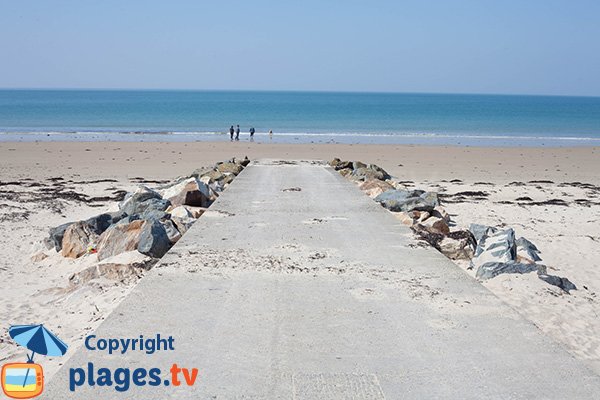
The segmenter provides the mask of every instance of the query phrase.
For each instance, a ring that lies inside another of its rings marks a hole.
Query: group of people
[[[232,125],[229,130],[231,141],[239,141],[240,130],[240,126],[238,124],[234,130],[234,125]],[[250,127],[249,131],[250,137],[250,141],[253,141],[254,137],[255,130],[254,127]],[[269,134],[270,139],[272,139],[273,133],[270,129]]]

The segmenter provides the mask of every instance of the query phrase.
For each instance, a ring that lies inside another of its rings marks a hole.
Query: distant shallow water
[[[58,90],[0,90],[0,141],[216,141],[229,140],[228,130],[231,125],[241,125],[241,140],[248,140],[250,126],[256,128],[255,141],[282,143],[343,143],[461,145],[486,146],[600,146],[600,98],[584,97],[360,93],[267,92]],[[267,133],[270,128],[275,132],[271,140]]]

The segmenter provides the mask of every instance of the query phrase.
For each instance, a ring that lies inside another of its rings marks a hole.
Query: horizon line
[[[125,88],[113,87],[109,88],[93,87],[80,88],[60,87],[0,87],[0,91],[69,91],[126,91],[169,92],[254,92],[277,93],[308,93],[351,94],[402,94],[425,95],[461,95],[484,96],[511,96],[534,97],[567,97],[590,98],[600,98],[600,95],[545,94],[508,93],[459,92],[409,91],[404,92],[400,91],[368,91],[346,90],[310,90],[288,89],[210,89],[188,88]]]

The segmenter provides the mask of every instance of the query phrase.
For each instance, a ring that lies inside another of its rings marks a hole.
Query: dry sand
[[[318,144],[277,145],[252,143],[117,143],[95,142],[91,143],[0,143],[0,324],[0,362],[25,359],[25,352],[10,341],[6,331],[10,324],[45,323],[72,347],[79,346],[83,337],[103,320],[135,284],[135,280],[120,282],[96,280],[75,290],[68,287],[68,276],[95,262],[93,255],[74,261],[55,255],[34,263],[30,257],[41,249],[40,242],[46,235],[49,227],[84,218],[115,208],[115,198],[121,190],[132,190],[139,182],[168,180],[233,156],[255,158],[326,159],[337,157],[379,164],[391,174],[416,188],[436,190],[445,194],[468,193],[449,197],[444,205],[459,228],[472,222],[513,227],[518,235],[526,237],[537,245],[550,273],[569,278],[580,289],[569,295],[539,280],[535,274],[503,275],[482,283],[554,339],[564,344],[569,351],[600,373],[600,272],[600,148],[492,148]],[[44,361],[46,375],[51,376],[65,358]],[[563,204],[542,204],[550,199]],[[466,273],[475,275],[462,263]]]

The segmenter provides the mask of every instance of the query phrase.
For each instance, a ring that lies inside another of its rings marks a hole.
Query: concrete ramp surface
[[[430,399],[600,399],[600,378],[434,249],[417,246],[409,229],[333,170],[321,162],[264,160],[252,163],[198,221],[95,332],[98,338],[123,338],[152,337],[158,334],[175,337],[175,351],[158,351],[151,355],[131,350],[123,356],[80,348],[56,375],[42,397],[56,399]],[[199,370],[195,385],[130,386],[127,391],[84,384],[69,392],[69,368],[86,368],[89,361],[97,368],[160,368],[165,380],[172,364]]]

